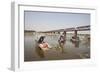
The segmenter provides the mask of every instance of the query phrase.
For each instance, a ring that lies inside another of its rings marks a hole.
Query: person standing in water
[[[66,31],[64,31],[60,37],[58,41],[59,43],[60,48],[61,46],[62,54],[64,51],[64,46],[66,42]]]

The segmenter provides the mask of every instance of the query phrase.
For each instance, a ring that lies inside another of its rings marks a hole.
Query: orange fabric
[[[43,48],[48,48],[48,46],[45,42],[43,45]]]
[[[48,44],[47,43],[44,43],[39,45],[41,48],[48,48]]]

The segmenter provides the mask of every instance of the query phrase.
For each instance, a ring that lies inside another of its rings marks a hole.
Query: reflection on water
[[[44,51],[40,48],[38,47],[34,50],[36,50],[36,53],[41,57],[39,58],[44,58],[45,56],[44,55]]]
[[[47,60],[52,60],[67,59],[77,59],[86,58],[90,58],[90,41],[88,40],[87,39],[85,35],[78,35],[80,39],[80,41],[76,42],[71,42],[70,40],[72,36],[73,35],[67,35],[66,38],[66,44],[64,46],[64,52],[66,53],[61,53],[61,46],[60,48],[58,43],[59,35],[51,35],[53,36],[49,35],[46,35],[45,41],[49,43],[50,47],[51,45],[52,47],[50,50],[44,51],[40,48],[38,47],[37,43],[36,39],[37,41],[37,36],[36,36],[32,34],[31,35],[27,34],[26,36],[25,34],[24,41],[24,60],[27,61],[32,61]]]

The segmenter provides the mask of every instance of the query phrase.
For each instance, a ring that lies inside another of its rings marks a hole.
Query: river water
[[[37,43],[36,45],[36,40],[38,40],[36,35],[32,34],[25,34],[24,37],[24,61],[26,62],[31,61],[35,61],[50,60],[63,60],[78,59],[89,59],[90,57],[90,41],[87,41],[86,36],[87,35],[78,35],[80,39],[80,42],[76,43],[71,42],[70,40],[73,35],[72,34],[68,34],[66,37],[66,44],[64,46],[64,53],[61,52],[61,48],[59,48],[58,40],[60,35],[46,35],[45,41],[49,43],[49,44],[52,48],[52,49],[45,51],[46,52],[40,50],[40,49],[36,47]]]

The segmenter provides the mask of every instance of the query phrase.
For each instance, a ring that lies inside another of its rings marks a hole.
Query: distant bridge
[[[70,28],[62,29],[49,31],[41,32],[44,33],[53,33],[58,32],[58,33],[66,31],[66,32],[73,31],[74,31],[74,37],[77,38],[77,31],[86,31],[90,30],[90,25],[86,25],[88,26],[82,26]]]
[[[85,31],[90,30],[90,25],[86,25],[88,26],[82,26],[69,28],[63,29],[53,30],[49,31],[45,31],[42,33],[47,33],[56,32],[60,32],[67,31],[65,32],[72,31]]]

